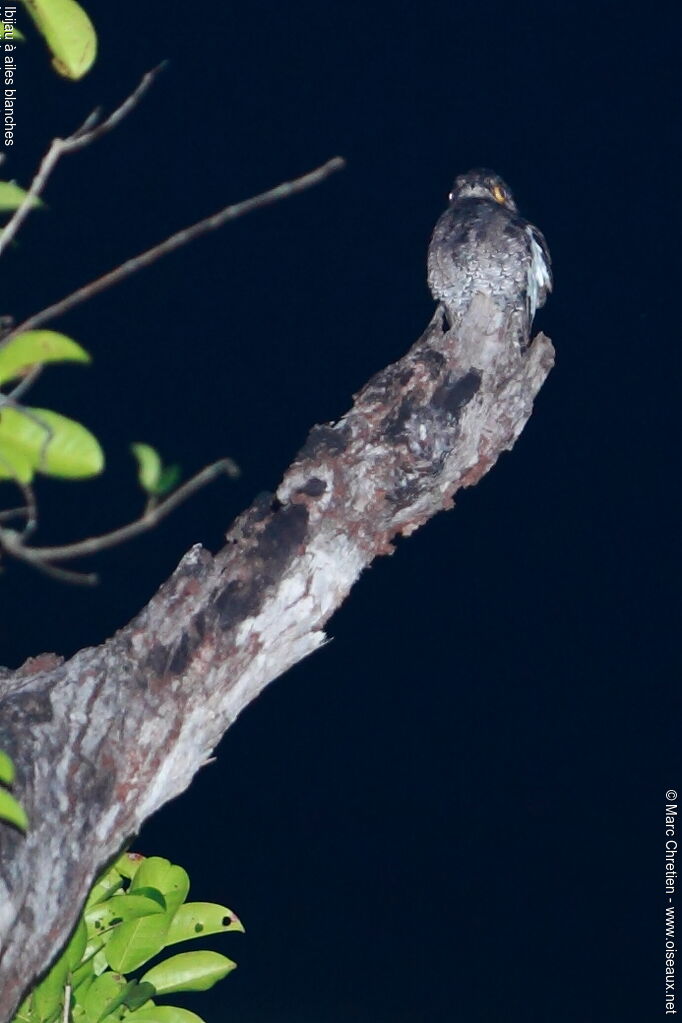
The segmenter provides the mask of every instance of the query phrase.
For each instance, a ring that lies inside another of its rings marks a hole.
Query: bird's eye
[[[506,205],[506,198],[505,194],[503,190],[499,185],[496,184],[491,187],[491,193],[496,202],[502,205]]]

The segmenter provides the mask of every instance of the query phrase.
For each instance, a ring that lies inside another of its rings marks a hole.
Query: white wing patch
[[[529,225],[526,230],[530,243],[531,259],[528,265],[528,292],[531,323],[538,307],[543,305],[547,294],[552,289],[552,274],[544,250],[537,240],[533,228]]]

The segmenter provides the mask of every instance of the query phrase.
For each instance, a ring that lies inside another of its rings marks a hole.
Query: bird
[[[510,189],[500,176],[487,168],[477,168],[457,177],[449,195],[449,206],[437,221],[428,250],[428,284],[435,300],[441,304],[450,327],[454,328],[461,322],[477,293],[484,293],[504,316],[506,334],[522,348],[528,344],[533,320],[537,309],[543,306],[553,284],[550,254],[543,234],[520,215]]]

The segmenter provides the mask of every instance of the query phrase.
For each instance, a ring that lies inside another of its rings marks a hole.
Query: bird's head
[[[517,208],[511,191],[503,179],[489,169],[479,168],[470,171],[457,177],[449,196],[451,203],[463,199],[475,198],[491,200],[516,213]]]

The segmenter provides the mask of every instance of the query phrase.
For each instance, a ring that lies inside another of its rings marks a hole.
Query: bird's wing
[[[525,229],[529,244],[530,252],[530,263],[528,269],[528,308],[531,323],[537,309],[544,304],[548,293],[552,291],[553,281],[550,254],[543,234],[531,224],[527,224]]]

